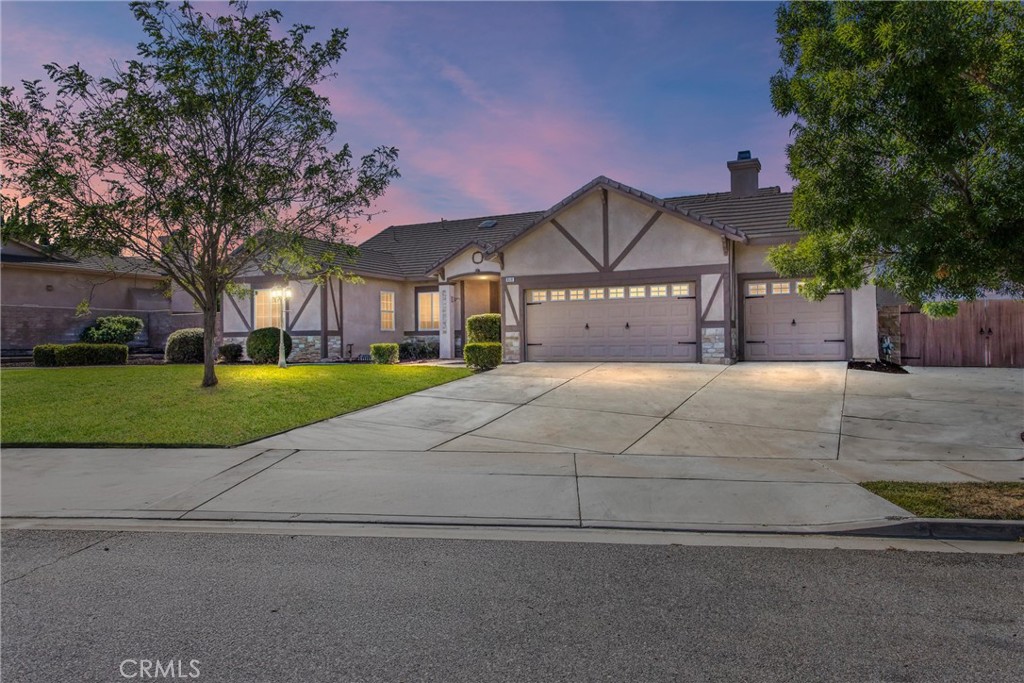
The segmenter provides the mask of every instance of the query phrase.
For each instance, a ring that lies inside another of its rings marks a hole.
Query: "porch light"
[[[285,303],[292,295],[291,289],[286,287],[282,288],[278,287],[271,290],[271,294],[272,300],[277,300],[281,301],[280,312],[279,339],[279,357],[278,366],[281,368],[287,368],[284,339],[285,317]]]

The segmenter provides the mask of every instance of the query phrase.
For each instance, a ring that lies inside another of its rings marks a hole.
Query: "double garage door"
[[[535,289],[526,291],[526,307],[527,361],[640,361],[693,362],[697,360],[697,335],[695,289],[694,283],[667,283],[663,284],[605,287],[578,287]]]
[[[749,280],[743,286],[744,304],[743,337],[744,359],[753,361],[776,360],[847,360],[845,298],[842,292],[835,292],[820,302],[810,302],[800,294],[801,282],[797,280]]]

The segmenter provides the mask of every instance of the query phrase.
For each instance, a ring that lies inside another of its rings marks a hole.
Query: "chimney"
[[[731,195],[735,197],[749,197],[757,194],[759,187],[759,172],[762,166],[757,158],[751,158],[750,150],[737,152],[737,159],[727,163],[731,176]]]

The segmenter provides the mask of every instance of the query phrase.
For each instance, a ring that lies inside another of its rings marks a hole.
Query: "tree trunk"
[[[215,372],[215,363],[217,356],[216,338],[217,308],[217,297],[211,295],[207,300],[207,304],[203,311],[204,347],[204,373],[202,387],[208,387],[215,386],[218,382]]]

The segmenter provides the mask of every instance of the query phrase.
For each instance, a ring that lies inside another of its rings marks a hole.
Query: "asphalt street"
[[[1024,556],[911,552],[667,546],[270,535],[56,531],[5,531],[2,536],[2,676],[4,683],[141,680],[139,659],[182,662],[172,673],[202,682],[495,681],[1022,681],[1024,671]]]

